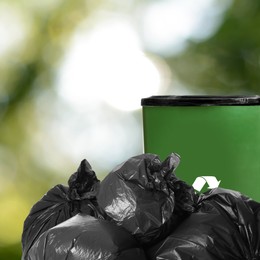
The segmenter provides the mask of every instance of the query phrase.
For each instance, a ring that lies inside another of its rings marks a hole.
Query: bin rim
[[[249,106],[260,105],[260,95],[239,95],[229,96],[225,95],[221,96],[220,95],[216,96],[212,95],[185,95],[181,96],[173,95],[160,95],[156,96],[151,96],[147,98],[141,98],[141,106]]]

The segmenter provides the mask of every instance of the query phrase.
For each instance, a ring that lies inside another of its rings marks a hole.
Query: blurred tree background
[[[142,152],[142,124],[140,99],[151,95],[212,94],[220,95],[259,94],[260,38],[258,31],[260,23],[260,2],[256,0],[249,1],[213,0],[171,0],[91,1],[47,0],[43,2],[28,0],[0,0],[0,214],[0,259],[21,259],[20,241],[24,220],[33,204],[38,200],[54,185],[61,183],[66,184],[68,178],[76,169],[82,158],[89,160],[100,179],[117,164],[131,156]]]

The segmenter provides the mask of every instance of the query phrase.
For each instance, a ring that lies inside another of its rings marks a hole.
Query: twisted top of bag
[[[96,197],[100,182],[97,178],[96,174],[92,169],[91,165],[89,163],[85,158],[84,160],[82,160],[79,167],[76,172],[72,174],[68,181],[69,188],[68,193],[68,199],[73,200],[94,199]]]

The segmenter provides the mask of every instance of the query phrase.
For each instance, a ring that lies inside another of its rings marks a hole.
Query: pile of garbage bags
[[[253,200],[236,191],[219,188],[212,189],[202,194],[197,194],[194,189],[176,176],[175,171],[180,161],[179,155],[172,153],[163,162],[156,154],[142,154],[131,158],[114,168],[103,180],[99,181],[87,160],[82,161],[77,171],[69,178],[68,186],[59,184],[52,188],[32,208],[24,223],[24,227],[22,236],[23,260],[43,260],[47,259],[58,260],[124,260],[132,259],[137,260],[216,260],[221,259],[240,260],[260,260],[260,203]]]

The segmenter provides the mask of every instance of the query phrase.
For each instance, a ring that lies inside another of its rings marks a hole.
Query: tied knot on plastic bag
[[[174,192],[175,200],[175,206],[174,213],[181,215],[186,215],[195,212],[197,208],[197,196],[193,187],[189,185],[183,181],[177,178],[174,172],[178,166],[180,162],[180,156],[175,153],[171,153],[162,163],[158,158],[152,159],[148,165],[149,170],[147,174],[149,181],[146,187],[148,189],[160,190],[169,195],[169,189]]]
[[[168,175],[172,174],[173,172],[178,166],[180,162],[180,157],[179,155],[175,153],[171,153],[162,163],[157,157],[153,159],[149,162],[147,166],[148,170],[147,173],[148,183],[146,184],[146,188],[151,190],[155,190],[162,191],[167,195],[169,195]]]
[[[68,181],[69,188],[67,197],[70,202],[71,211],[82,212],[87,213],[90,215],[100,218],[104,218],[105,214],[104,212],[98,205],[96,198],[100,185],[100,181],[98,180],[96,175],[88,161],[85,159],[81,161],[81,162],[76,172],[72,174]]]
[[[95,173],[92,169],[91,166],[85,158],[84,160],[82,160],[80,165],[76,172],[72,174],[68,181],[69,188],[68,195],[68,199],[73,200],[92,199],[96,197],[100,182],[97,178]]]
[[[174,213],[178,215],[188,215],[194,212],[198,209],[198,196],[195,191],[193,187],[185,182],[177,178],[175,174],[170,174],[172,175],[168,175],[168,184],[175,195],[175,208]]]

